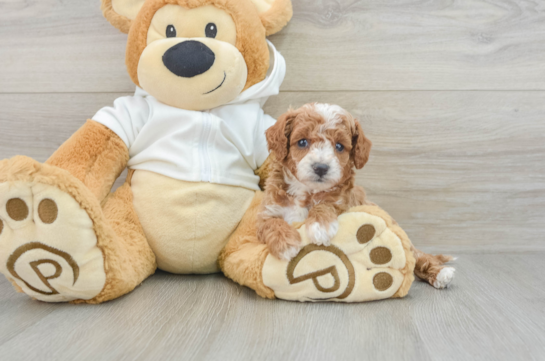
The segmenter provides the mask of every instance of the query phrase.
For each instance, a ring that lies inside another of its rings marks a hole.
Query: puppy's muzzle
[[[312,165],[312,169],[313,168],[315,174],[319,176],[321,178],[326,175],[329,170],[330,167],[326,164],[320,163],[316,163]]]
[[[182,77],[190,78],[204,73],[211,68],[215,61],[215,55],[213,51],[204,44],[198,41],[189,40],[176,44],[165,52],[162,59],[165,66],[175,75]]]

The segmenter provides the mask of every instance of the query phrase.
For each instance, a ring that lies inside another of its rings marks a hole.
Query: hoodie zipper
[[[212,120],[210,114],[207,112],[203,112],[203,117],[201,141],[199,143],[199,153],[201,165],[201,180],[207,182],[211,182],[211,167],[209,155],[208,150],[208,139],[210,135],[212,124]]]

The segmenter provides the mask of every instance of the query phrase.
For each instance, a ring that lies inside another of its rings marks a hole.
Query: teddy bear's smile
[[[220,88],[224,83],[226,79],[227,75],[225,71],[224,72],[224,77],[222,81],[217,87],[210,91],[206,93],[203,94],[206,94],[204,95],[209,94]]]

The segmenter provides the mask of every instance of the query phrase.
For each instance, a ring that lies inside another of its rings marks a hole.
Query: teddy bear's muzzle
[[[165,66],[174,74],[181,77],[190,78],[204,73],[211,68],[215,61],[215,54],[210,48],[201,42],[192,40],[188,40],[177,44],[168,49],[164,54],[162,59]]]

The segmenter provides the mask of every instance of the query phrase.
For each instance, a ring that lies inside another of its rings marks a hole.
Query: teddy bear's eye
[[[213,23],[209,23],[206,25],[205,32],[206,37],[211,38],[215,38],[217,34],[217,26]]]
[[[168,25],[166,29],[166,36],[167,38],[176,37],[177,34],[176,31],[175,27],[172,25]]]

